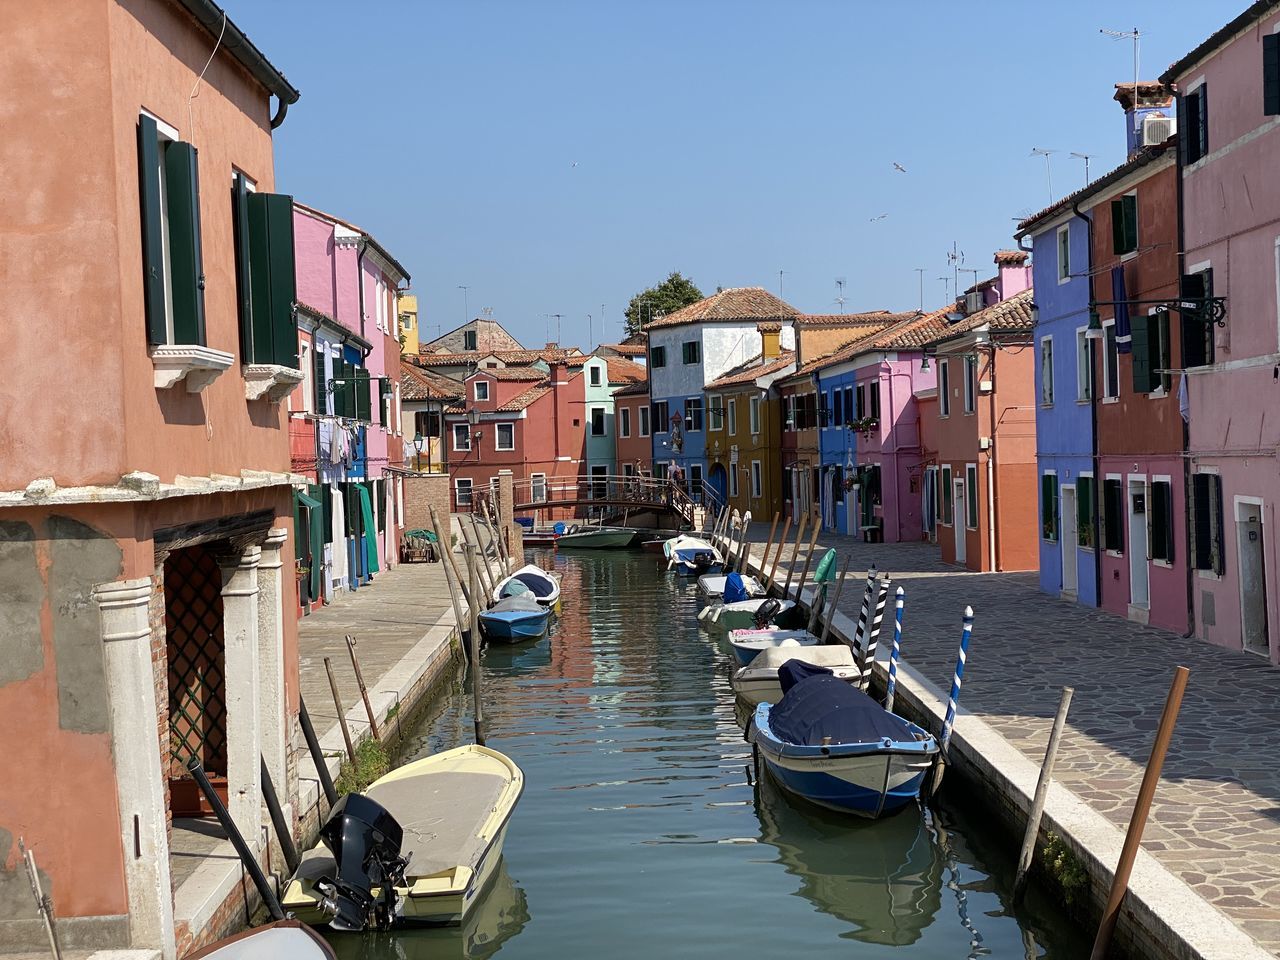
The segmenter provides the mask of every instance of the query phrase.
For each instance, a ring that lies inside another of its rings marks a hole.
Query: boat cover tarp
[[[533,595],[533,591],[522,581],[513,577],[504,584],[501,589],[501,594],[505,597],[516,597],[526,595]]]
[[[726,579],[723,597],[724,604],[742,602],[751,598],[739,573],[735,572],[729,574]]]
[[[814,579],[816,583],[823,584],[834,581],[836,574],[837,555],[835,549],[829,549],[820,562],[815,572]]]
[[[827,737],[832,744],[874,743],[887,738],[894,741],[915,740],[906,721],[886,711],[866,694],[821,668],[795,661],[789,661],[778,670],[785,694],[769,713],[769,725],[777,739],[793,744],[819,746]],[[821,674],[804,677],[788,689],[784,674],[794,666],[813,672],[821,669]]]
[[[517,589],[513,591],[512,587],[515,582],[521,583],[536,596],[543,597],[550,596],[554,589],[553,585],[547,578],[531,573],[517,573],[503,590],[504,594],[524,592]]]
[[[543,612],[547,609],[542,606],[529,593],[508,596],[494,604],[489,612]]]

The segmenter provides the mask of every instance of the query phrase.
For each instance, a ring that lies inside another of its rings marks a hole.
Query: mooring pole
[[[348,756],[353,765],[356,761],[356,753],[346,719],[344,710],[330,658],[326,656],[323,661],[325,666],[339,722]]]
[[[821,528],[819,523],[815,520],[809,543],[804,565],[802,571],[797,596],[797,604],[802,597],[805,582],[807,578],[813,557],[817,547],[817,541]]]
[[[1110,892],[1089,960],[1103,960],[1106,956],[1122,903],[1126,894],[1130,876],[1176,721],[1190,671],[1184,666],[1177,666],[1172,682],[1120,855]]]
[[[478,564],[479,578],[480,585],[487,595],[492,595],[496,586],[489,563],[487,552],[481,544],[480,533],[480,528],[473,512],[471,518],[476,547],[479,559],[483,560],[483,565]],[[480,609],[485,609],[489,605],[486,601]]]
[[[472,689],[474,709],[474,731],[476,743],[483,746],[485,742],[481,688],[481,675],[479,634],[480,634],[479,620],[480,606],[473,602],[471,606],[471,618],[469,634],[469,649],[471,660]],[[464,553],[472,586],[472,593],[476,596],[478,589],[478,562],[475,556],[475,547],[469,543],[464,546]]]
[[[878,641],[891,582],[888,578],[881,576],[874,613],[868,632],[866,644],[860,652],[859,665],[860,669],[859,690],[868,691],[875,660]]]
[[[284,816],[265,758],[260,756],[262,789],[265,802],[290,875],[296,873],[300,860],[289,826]]]
[[[772,522],[769,534],[760,562],[760,578],[763,586],[767,587],[766,569],[768,564],[769,556],[774,545],[774,539],[777,532],[780,516],[780,512],[775,512]]]
[[[766,590],[776,586],[776,573],[781,555],[789,534],[792,521],[790,516],[786,516],[782,533],[778,541],[770,569],[765,582]]]
[[[738,572],[744,576],[749,575],[749,564],[751,545],[749,541],[744,538],[741,548],[738,564]]]
[[[1020,903],[1025,892],[1026,884],[1049,786],[1051,780],[1057,752],[1073,693],[1073,687],[1064,687],[1051,731],[1038,780],[1019,858],[1012,894],[1012,902],[1016,905]]]
[[[900,657],[901,634],[905,601],[905,590],[900,586],[896,589],[894,633],[889,666],[886,694],[884,709],[888,712],[892,712],[895,698],[898,664]]]
[[[57,932],[52,897],[44,892],[36,862],[34,852],[26,847],[24,837],[20,835],[18,839],[20,858],[24,864],[35,901],[44,926],[54,960],[62,960],[61,946]]]
[[[468,604],[472,601],[468,589],[467,583],[462,576],[455,557],[452,544],[451,523],[449,528],[442,527],[435,508],[431,507],[430,514],[440,547],[454,574],[454,582],[459,585]],[[445,537],[446,532],[449,536]]]
[[[951,739],[967,656],[967,650],[971,637],[973,621],[973,609],[967,605],[963,615],[961,639],[940,740],[940,748],[935,761],[930,792],[930,798],[936,796],[945,773],[945,767]]]
[[[365,707],[371,733],[375,740],[381,740],[379,729],[355,651],[356,641],[353,635],[347,634],[345,640],[347,646],[360,693]]]
[[[337,803],[338,797],[316,734],[304,701],[300,695],[299,702],[299,722],[319,779],[320,785],[328,803],[331,808]]]
[[[450,577],[452,568],[450,562],[442,561],[445,574],[446,584],[454,612],[456,625],[460,637],[465,633],[466,627],[459,599],[459,593],[466,598],[469,605],[469,594],[464,585]],[[430,511],[431,518],[439,544],[443,547],[440,523],[434,507]]]
[[[850,644],[852,650],[856,658],[867,641],[867,630],[871,613],[871,606],[874,595],[876,575],[876,567],[873,563],[867,570],[867,579],[854,638]]]
[[[792,553],[788,560],[787,577],[782,593],[783,600],[789,598],[789,594],[794,572],[800,549],[809,518],[807,513],[802,513],[800,521],[797,527],[797,533]]]
[[[846,558],[839,580],[834,591],[830,607],[825,620],[820,640],[821,645],[827,644],[834,617],[838,609],[838,604],[841,597],[845,580],[847,576],[852,557],[851,553]]]

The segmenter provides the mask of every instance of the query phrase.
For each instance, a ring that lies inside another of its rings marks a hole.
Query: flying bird
[[[572,163],[571,161],[571,167],[575,168],[579,165],[577,161],[573,161]]]
[[[884,212],[884,214],[879,215],[870,219],[870,222],[875,222],[883,220],[887,218],[888,214]]]
[[[907,172],[904,166],[897,162],[893,162],[893,166],[896,171],[903,173]]]

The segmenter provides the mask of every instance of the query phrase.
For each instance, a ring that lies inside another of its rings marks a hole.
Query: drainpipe
[[[1194,558],[1192,552],[1192,517],[1191,513],[1192,493],[1191,461],[1189,455],[1189,423],[1184,420],[1182,424],[1184,495],[1184,556],[1186,560],[1186,590],[1187,628],[1183,636],[1196,637],[1196,626],[1194,592],[1195,586]],[[1186,253],[1184,193],[1184,158],[1182,146],[1180,141],[1176,153],[1176,195],[1179,285],[1186,270]],[[1185,340],[1180,336],[1180,357],[1183,367],[1181,377],[1186,378],[1186,358],[1181,348]],[[1180,317],[1179,329],[1181,333],[1184,320]]]
[[[1102,560],[1104,553],[1101,525],[1104,505],[1097,503],[1105,489],[1105,479],[1101,473],[1098,434],[1098,384],[1093,377],[1096,365],[1097,340],[1086,337],[1088,341],[1091,431],[1091,460],[1093,468],[1093,482],[1094,514],[1092,520],[1094,531],[1095,579],[1095,606],[1102,609],[1101,597],[1103,581]],[[1092,268],[1093,238],[1093,220],[1081,211],[1077,200],[1072,202],[1073,213],[1086,224],[1088,245],[1087,274],[1089,283],[1088,298],[1091,310],[1096,297],[1094,289],[1095,279]],[[1179,223],[1181,216],[1181,203],[1179,198]]]
[[[367,340],[365,333],[365,307],[364,286],[362,270],[362,264],[366,253],[368,242],[366,238],[362,236],[358,242],[357,267],[358,295],[360,330],[361,336]]]
[[[992,388],[989,395],[990,439],[987,455],[988,490],[988,532],[989,542],[988,549],[990,568],[993,573],[999,569],[998,563],[996,527],[996,507],[997,499],[995,495],[996,474],[995,467],[997,423],[996,410],[996,344],[990,343],[990,375]]]

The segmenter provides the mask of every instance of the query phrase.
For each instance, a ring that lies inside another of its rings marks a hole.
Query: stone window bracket
[[[156,389],[170,389],[185,381],[188,393],[200,393],[231,366],[234,359],[232,354],[196,344],[184,345],[162,344],[151,347],[150,354],[154,369],[154,385]]]

